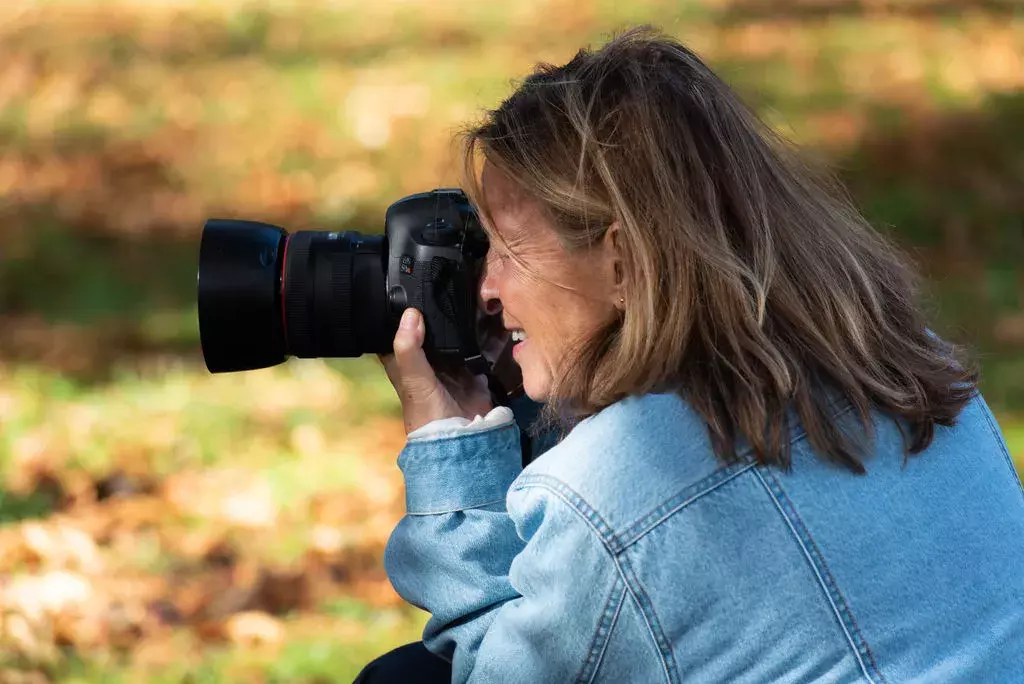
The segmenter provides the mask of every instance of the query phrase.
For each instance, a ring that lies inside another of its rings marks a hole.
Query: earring
[[[622,304],[626,303],[625,302],[624,296],[619,298],[619,303]]]

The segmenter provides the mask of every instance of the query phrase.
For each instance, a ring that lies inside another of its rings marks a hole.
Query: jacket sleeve
[[[588,680],[598,665],[625,593],[614,564],[583,504],[555,479],[532,475],[518,480],[521,456],[516,425],[481,432],[408,443],[398,459],[406,480],[407,512],[390,537],[385,553],[385,569],[400,596],[432,614],[423,633],[427,649],[453,662],[453,682],[523,682]]]

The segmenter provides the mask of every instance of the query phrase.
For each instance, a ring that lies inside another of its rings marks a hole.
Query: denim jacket
[[[432,614],[422,637],[428,649],[453,663],[453,682],[910,682],[1024,682],[1024,496],[996,422],[980,395],[969,403],[953,428],[938,427],[927,450],[905,458],[899,426],[877,414],[874,447],[861,476],[817,458],[798,423],[791,431],[792,469],[764,467],[741,451],[739,463],[725,465],[714,457],[704,422],[681,398],[668,393],[622,400],[580,423],[562,440],[522,467],[519,425],[512,421],[472,433],[453,430],[407,442],[397,461],[405,476],[407,512],[387,542],[385,568],[398,594]],[[850,408],[836,410],[836,421],[853,420]]]

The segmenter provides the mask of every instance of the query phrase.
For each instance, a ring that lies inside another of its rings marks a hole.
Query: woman
[[[408,440],[397,462],[405,475],[407,512],[388,542],[384,565],[398,593],[431,613],[422,640],[369,665],[361,681],[596,682],[1010,681],[1024,674],[1024,500],[999,429],[976,387],[976,373],[933,333],[917,304],[913,274],[826,177],[801,162],[692,52],[652,31],[638,29],[556,68],[543,66],[466,138],[467,187],[492,241],[479,301],[510,330],[526,396],[544,404],[542,423],[564,427],[562,440],[523,468],[514,411],[492,406],[483,380],[439,379],[423,355],[424,326],[415,310],[407,311],[384,366],[401,397]]]

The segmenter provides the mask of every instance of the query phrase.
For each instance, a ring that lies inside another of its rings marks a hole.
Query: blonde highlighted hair
[[[909,429],[909,453],[919,452],[931,442],[935,425],[950,425],[976,391],[977,373],[956,355],[961,352],[932,334],[919,303],[916,277],[895,248],[872,229],[830,175],[812,167],[789,144],[759,120],[721,79],[683,45],[647,27],[622,34],[596,51],[582,50],[564,66],[539,65],[511,96],[464,135],[464,187],[485,219],[490,215],[478,183],[481,160],[505,172],[546,213],[566,251],[586,250],[599,242],[613,222],[620,227],[626,311],[569,353],[553,384],[544,416],[548,420],[586,417],[627,396],[675,390],[706,419],[715,450],[726,462],[736,458],[737,439],[743,438],[761,463],[789,465],[789,416],[794,412],[820,455],[862,473],[863,443],[837,426],[829,400],[841,395],[855,408],[869,437],[871,408],[879,408]]]

